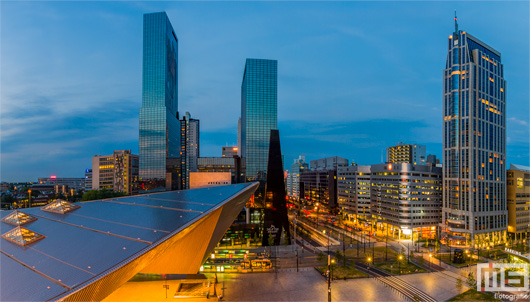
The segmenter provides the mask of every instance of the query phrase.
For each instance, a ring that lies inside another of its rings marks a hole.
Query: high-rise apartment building
[[[264,59],[247,59],[244,72],[241,90],[241,151],[242,157],[246,159],[246,181],[260,181],[261,183],[255,194],[258,202],[263,202],[263,198],[268,160],[269,144],[271,129],[277,129],[277,61]]]
[[[523,239],[527,239],[530,231],[530,167],[511,164],[510,168],[507,172],[507,197],[508,219],[508,232],[515,240],[519,241]]]
[[[387,163],[408,163],[416,165],[426,165],[426,145],[410,144],[405,144],[401,142],[396,145],[397,146],[388,147],[386,151],[387,159]]]
[[[181,176],[181,189],[189,189],[190,177],[190,172],[197,172],[197,162],[199,155],[199,120],[195,119],[192,119],[190,113],[187,111],[180,121],[181,131]]]
[[[128,195],[133,195],[138,194],[139,156],[132,154],[130,150],[117,150],[111,155],[97,155],[92,158],[92,189],[106,189],[125,193]]]
[[[448,39],[448,53],[443,78],[443,159],[444,173],[443,210],[442,225],[443,229],[442,238],[451,244],[465,244],[482,245],[486,242],[497,243],[505,239],[507,225],[506,188],[506,84],[500,53],[482,41],[466,32],[459,30],[455,16],[455,31]]]
[[[178,116],[178,92],[177,77],[178,39],[165,12],[144,14],[143,35],[143,86],[142,105],[140,112],[139,146],[141,191],[148,192],[174,189],[178,187],[178,177],[180,145],[180,126]]]

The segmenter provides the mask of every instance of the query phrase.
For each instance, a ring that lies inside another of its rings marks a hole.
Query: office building
[[[232,184],[232,172],[189,172],[189,189],[195,189],[216,186],[227,185]]]
[[[231,157],[238,156],[239,148],[237,147],[222,147],[222,157]]]
[[[507,172],[507,187],[506,185],[507,195],[508,223],[508,232],[511,237],[518,242],[527,238],[530,231],[530,167],[511,164],[510,168]]]
[[[337,184],[337,167],[348,166],[348,159],[335,156],[310,161],[309,169],[301,169],[300,174],[299,187],[300,197],[315,204],[317,203],[328,208],[336,208],[338,199]]]
[[[189,189],[189,178],[190,172],[197,172],[197,162],[200,150],[199,147],[199,120],[190,118],[192,117],[191,116],[188,111],[182,118],[180,122],[181,126],[181,174],[181,189]]]
[[[143,81],[142,106],[140,110],[139,137],[140,178],[141,182],[140,188],[143,193],[175,189],[179,187],[180,151],[180,127],[178,115],[178,80],[177,76],[178,40],[171,24],[165,12],[144,14],[143,33]]]
[[[426,165],[430,165],[438,167],[442,167],[442,166],[439,159],[435,156],[437,155],[427,155]]]
[[[482,41],[466,32],[459,30],[455,16],[455,30],[448,40],[448,51],[443,84],[443,110],[444,114],[443,129],[443,159],[444,171],[443,214],[443,237],[448,243],[465,245],[484,246],[487,241],[491,244],[499,243],[506,239],[507,219],[506,192],[506,82],[500,53]]]
[[[92,190],[92,169],[86,169],[85,172],[85,180],[84,189],[87,191]]]
[[[277,67],[278,63],[276,60],[256,59],[247,59],[245,66],[241,89],[241,156],[246,159],[246,181],[260,181],[260,186],[256,192],[256,201],[262,203],[266,179],[266,173],[268,161],[269,142],[271,129],[277,129]]]
[[[305,198],[306,200],[315,204],[317,203],[328,208],[334,208],[337,204],[337,193],[336,170],[305,170],[300,175],[300,198]]]
[[[431,166],[410,164],[410,163],[390,164],[371,165],[370,191],[371,204],[370,209],[372,216],[377,223],[387,229],[394,237],[401,238],[409,236],[435,238],[441,220],[442,204],[442,168]]]
[[[131,150],[117,150],[111,155],[97,155],[92,158],[92,189],[103,189],[112,190],[118,192],[122,192],[128,195],[133,195],[138,194],[139,156],[137,155],[131,154]]]
[[[231,177],[231,184],[240,183],[244,181],[245,159],[237,157],[198,157],[197,172],[226,172],[230,173]]]
[[[237,145],[238,151],[237,155],[240,157],[242,157],[241,151],[242,149],[241,145],[242,135],[242,131],[241,127],[242,127],[241,123],[241,118],[238,119],[237,132]]]
[[[296,199],[300,198],[300,174],[304,171],[309,169],[309,165],[305,161],[305,155],[300,155],[298,159],[294,159],[294,163],[291,165],[291,169],[288,175],[287,182],[287,195]]]
[[[405,144],[401,142],[394,146],[386,148],[387,163],[408,163],[422,165],[426,164],[426,145],[410,144]]]
[[[371,218],[370,207],[371,201],[370,197],[371,166],[367,165],[353,165],[351,166],[342,166],[337,168],[337,174],[338,206],[344,218],[350,221],[354,221],[358,219],[365,222]]]
[[[336,170],[337,168],[338,167],[343,166],[347,166],[349,163],[348,159],[336,156],[332,156],[334,157],[329,157],[310,161],[310,168],[313,170]]]
[[[85,183],[85,179],[84,177],[78,178],[66,178],[58,177],[54,175],[53,175],[49,177],[38,178],[38,184],[62,185],[66,186],[75,190],[79,190],[84,189]]]

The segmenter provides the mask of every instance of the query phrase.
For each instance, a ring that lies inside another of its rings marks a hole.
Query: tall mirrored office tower
[[[241,90],[241,155],[246,161],[246,181],[259,181],[262,183],[256,192],[256,197],[262,202],[268,162],[269,142],[271,133],[270,129],[277,129],[277,60],[259,59],[247,59],[244,72]]]
[[[505,240],[507,223],[506,188],[506,84],[500,53],[485,43],[464,31],[458,30],[457,20],[455,15],[455,30],[448,40],[448,55],[443,77],[444,81],[444,102],[443,140],[444,176],[442,230],[442,238],[452,245],[469,245],[482,246]]]
[[[180,163],[179,157],[180,151],[180,123],[178,119],[178,95],[177,76],[178,40],[171,24],[165,12],[144,14],[143,45],[143,85],[142,106],[140,110],[139,151],[139,171],[140,183],[139,188],[140,192],[149,192],[176,189],[178,185],[178,171]]]

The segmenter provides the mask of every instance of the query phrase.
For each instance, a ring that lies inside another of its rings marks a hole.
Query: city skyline
[[[94,154],[106,154],[118,149],[130,149],[138,155],[138,111],[141,106],[141,29],[143,13],[166,10],[180,41],[179,66],[180,113],[189,112],[201,121],[201,156],[219,156],[221,145],[236,145],[237,121],[239,113],[241,75],[246,57],[258,57],[278,60],[278,124],[287,168],[299,154],[305,154],[308,160],[336,155],[364,164],[378,164],[383,149],[400,141],[427,145],[427,154],[433,153],[442,158],[442,68],[445,62],[445,40],[451,31],[453,8],[458,9],[459,25],[501,52],[508,82],[507,127],[507,163],[528,165],[528,24],[508,14],[528,12],[528,3],[488,3],[493,13],[471,4],[369,3],[266,3],[216,4],[209,8],[200,3],[155,4],[137,3],[67,3],[2,4],[2,181],[33,181],[46,175],[81,176]],[[265,30],[260,28],[269,16],[282,23],[286,33],[276,33],[280,24]],[[81,25],[84,42],[75,37],[61,36]],[[225,16],[219,19],[214,12],[219,7],[226,9],[235,20]],[[201,11],[209,21],[198,27],[194,19]],[[247,29],[234,28],[236,21],[246,21]],[[30,16],[36,17],[22,27],[18,22]],[[102,48],[97,50],[89,46],[93,41]],[[28,47],[40,43],[40,51]],[[509,28],[513,29],[508,36],[501,34]],[[344,21],[357,17],[352,25]],[[125,47],[129,53],[117,56]],[[378,15],[373,14],[376,8],[383,8]],[[483,18],[476,17],[477,10],[484,14]],[[308,24],[312,16],[317,24]],[[416,6],[416,13],[406,11]],[[227,44],[233,48],[220,51]],[[384,25],[375,24],[386,18]]]

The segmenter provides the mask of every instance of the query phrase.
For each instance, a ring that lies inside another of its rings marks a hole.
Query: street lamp
[[[319,210],[319,204],[317,201],[315,209],[316,211],[316,223],[317,229],[319,224],[318,218]]]
[[[368,271],[370,271],[370,264],[372,260],[372,258],[370,257],[367,258],[368,266]]]
[[[400,274],[401,272],[400,266],[401,262],[401,261],[403,258],[403,256],[401,255],[399,255],[398,267]]]
[[[331,262],[332,266],[331,264],[331,280],[333,280],[333,277],[332,279],[333,275],[333,266],[335,263],[336,262],[335,259],[332,259]]]
[[[429,268],[431,268],[432,256],[431,252],[429,255]]]
[[[328,268],[327,272],[328,278],[328,302],[331,302],[331,275],[330,271],[331,265],[331,257],[328,253]]]

